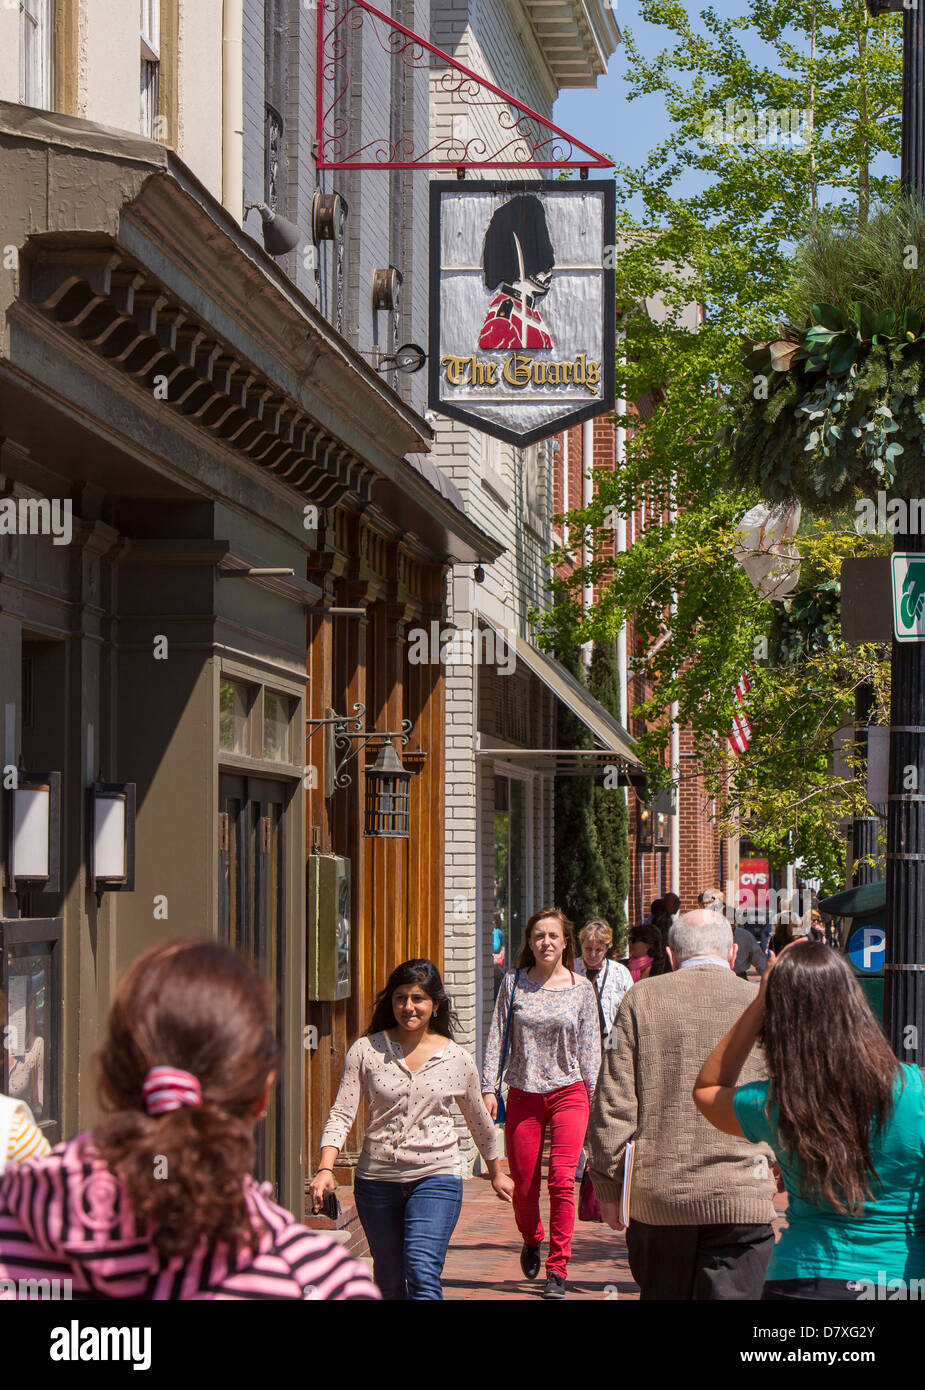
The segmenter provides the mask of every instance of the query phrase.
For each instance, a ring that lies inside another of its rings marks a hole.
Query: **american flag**
[[[745,752],[749,746],[752,734],[751,727],[745,711],[745,697],[752,687],[747,673],[743,672],[738,681],[735,690],[735,698],[737,707],[733,717],[733,726],[728,737],[730,748],[734,754],[740,754]]]

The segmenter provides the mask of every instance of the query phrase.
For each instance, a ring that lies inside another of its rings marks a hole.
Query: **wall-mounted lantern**
[[[391,742],[382,748],[372,768],[366,768],[364,837],[393,838],[409,838],[410,783],[412,774],[404,768]]]
[[[21,769],[17,772],[16,786],[10,790],[8,871],[9,887],[17,894],[25,889],[47,892],[60,892],[60,772],[28,773]]]
[[[637,852],[649,852],[654,848],[654,833],[653,816],[651,808],[647,803],[637,800]]]
[[[403,766],[391,742],[398,738],[404,746],[409,741],[412,725],[410,720],[404,719],[400,730],[379,732],[362,728],[366,709],[361,703],[354,703],[354,716],[342,716],[329,709],[323,719],[306,720],[309,739],[318,728],[324,728],[326,737],[325,764],[325,797],[330,798],[335,791],[349,785],[352,779],[346,769],[348,762],[370,743],[382,743],[382,748],[374,764],[365,770],[364,836],[379,838],[409,838],[410,771]],[[427,753],[419,750],[415,761],[421,764]],[[338,761],[335,750],[344,750]]]
[[[135,866],[135,784],[111,784],[98,779],[91,789],[91,880],[100,907],[103,893],[109,891],[133,891]]]
[[[316,189],[312,203],[312,239],[316,245],[323,241],[337,242],[342,238],[348,213],[348,204],[341,194],[337,193],[326,194]]]

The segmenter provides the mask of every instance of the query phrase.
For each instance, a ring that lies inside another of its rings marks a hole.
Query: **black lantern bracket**
[[[356,701],[352,707],[353,715],[341,715],[329,708],[324,718],[306,720],[309,741],[321,727],[326,731],[326,776],[325,797],[330,798],[334,792],[350,785],[353,779],[347,769],[348,764],[366,747],[389,744],[398,738],[404,747],[411,737],[412,720],[403,719],[400,731],[381,731],[364,729],[366,706]]]

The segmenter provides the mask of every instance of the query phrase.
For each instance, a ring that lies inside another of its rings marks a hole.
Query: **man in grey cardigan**
[[[624,1150],[628,1140],[635,1141],[627,1235],[629,1264],[644,1300],[759,1299],[773,1243],[773,1155],[767,1147],[728,1136],[710,1126],[693,1105],[692,1089],[702,1063],[755,996],[756,986],[734,975],[736,950],[728,921],[718,912],[703,909],[682,915],[669,931],[668,949],[675,972],[639,981],[623,998],[604,1059],[591,1113],[587,1143],[591,1176],[606,1223],[619,1231]],[[741,1083],[765,1078],[761,1056],[756,1048],[743,1068]]]

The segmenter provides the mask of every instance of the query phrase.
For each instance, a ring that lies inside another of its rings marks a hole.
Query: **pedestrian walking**
[[[769,1144],[776,1156],[788,1195],[787,1225],[772,1253],[763,1296],[769,1300],[853,1300],[875,1298],[881,1285],[905,1298],[909,1278],[925,1275],[925,1094],[921,1069],[897,1062],[846,960],[824,943],[801,940],[789,945],[764,974],[759,992],[706,1059],[694,1085],[694,1100],[704,1117],[721,1133]],[[743,1083],[743,1063],[761,1034],[769,1079]]]
[[[505,1134],[510,1170],[515,1186],[512,1206],[522,1240],[521,1267],[526,1278],[535,1280],[541,1268],[541,1249],[545,1236],[539,1209],[543,1148],[547,1128],[551,1134],[548,1185],[550,1201],[550,1239],[543,1298],[563,1299],[575,1220],[575,1174],[586,1131],[589,1109],[601,1061],[601,1036],[596,996],[587,979],[574,972],[573,925],[559,908],[544,908],[529,918],[515,970],[506,976],[496,1003],[485,1053],[482,1081],[483,1097],[493,1117],[498,1113],[498,1091],[505,1074],[509,1085],[505,1117]]]
[[[750,966],[754,966],[760,977],[767,967],[767,957],[753,933],[745,925],[737,921],[733,934],[736,951],[734,970],[737,976],[743,979],[747,978]]]
[[[596,919],[587,923],[579,934],[580,954],[574,962],[575,973],[588,979],[594,988],[598,1003],[602,1045],[605,1046],[622,999],[633,983],[632,977],[627,969],[618,962],[609,959],[607,954],[613,942],[613,934],[609,923],[602,919]]]
[[[675,971],[638,982],[623,999],[603,1063],[588,1132],[589,1169],[605,1223],[622,1231],[621,1208],[627,1143],[633,1142],[627,1238],[629,1265],[643,1300],[759,1299],[773,1242],[773,1180],[770,1149],[717,1133],[704,1120],[690,1098],[702,1046],[713,1046],[755,994],[756,985],[737,979],[733,971],[734,946],[730,924],[714,910],[683,913],[669,935],[669,952]],[[764,1075],[758,1049],[748,1052],[744,1070],[750,1080]]]
[[[800,919],[789,911],[781,911],[775,920],[775,926],[770,947],[771,952],[775,955],[780,955],[787,945],[796,940],[795,928],[800,924]]]
[[[653,923],[645,923],[631,929],[629,934],[626,966],[634,984],[641,979],[668,973],[672,967],[667,955],[663,930]]]
[[[368,1031],[347,1051],[341,1083],[321,1138],[321,1164],[310,1186],[315,1211],[320,1209],[326,1191],[336,1188],[333,1170],[337,1156],[354,1122],[361,1097],[367,1101],[368,1113],[363,1147],[354,1177],[355,1204],[372,1254],[376,1281],[386,1300],[442,1300],[441,1277],[451,1237],[462,1206],[461,1162],[451,1106],[455,1099],[488,1170],[494,1191],[502,1199],[510,1202],[514,1185],[501,1168],[496,1130],[480,1094],[478,1073],[470,1054],[452,1040],[452,1009],[438,969],[430,960],[414,959],[398,965],[377,997]]]
[[[46,1156],[8,1167],[0,1183],[0,1281],[64,1279],[75,1299],[191,1300],[232,1299],[339,1301],[379,1298],[367,1271],[328,1236],[309,1231],[269,1197],[270,1187],[253,1179],[255,1126],[266,1110],[279,1063],[263,987],[250,967],[231,950],[209,941],[187,941],[154,947],[135,962],[117,990],[100,1056],[101,1100],[106,1116],[91,1133],[83,1133]]]
[[[31,1111],[25,1103],[0,1092],[0,1176],[8,1163],[20,1163],[34,1156],[41,1156],[51,1152],[51,1146],[36,1124]]]

